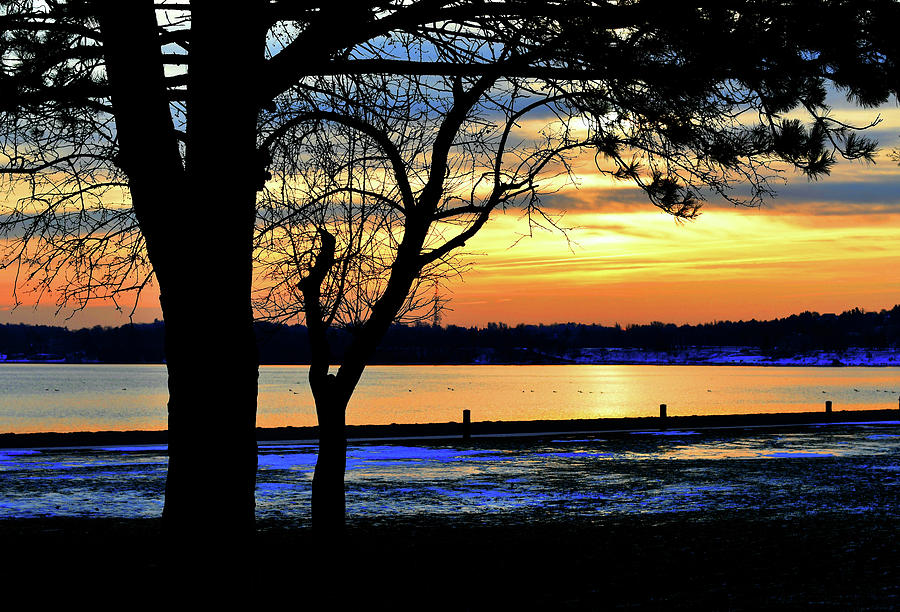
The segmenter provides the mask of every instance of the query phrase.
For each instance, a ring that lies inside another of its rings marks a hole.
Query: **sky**
[[[882,146],[875,164],[840,162],[830,176],[812,183],[799,174],[787,174],[787,184],[776,187],[779,194],[760,208],[738,208],[726,203],[708,202],[697,220],[681,223],[652,206],[638,189],[598,181],[586,170],[579,189],[569,189],[546,200],[546,205],[568,231],[537,231],[528,236],[528,224],[514,211],[496,215],[466,247],[472,266],[462,277],[449,280],[443,294],[450,301],[441,323],[469,325],[570,322],[623,324],[652,322],[697,323],[718,320],[771,319],[805,311],[839,312],[856,307],[874,311],[900,304],[900,169],[887,155],[893,147],[900,147],[900,111],[894,103],[875,110],[852,109],[838,103],[834,116],[861,124],[881,115],[882,121],[872,132]],[[109,304],[98,304],[76,313],[57,310],[52,298],[35,307],[31,295],[19,293],[23,304],[13,310],[12,270],[0,271],[0,323],[23,322],[76,327],[125,324],[129,317]],[[143,296],[134,315],[135,323],[162,317],[152,289]]]

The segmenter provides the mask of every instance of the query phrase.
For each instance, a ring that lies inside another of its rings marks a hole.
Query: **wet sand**
[[[850,410],[845,411],[747,414],[650,417],[516,421],[476,421],[471,423],[471,436],[475,438],[524,437],[552,437],[569,433],[580,434],[627,432],[649,429],[693,429],[787,427],[791,428],[828,423],[900,420],[900,409]],[[101,431],[95,432],[0,433],[0,448],[74,447],[79,446],[165,444],[167,440],[167,431]],[[400,439],[407,441],[445,439],[460,439],[463,434],[462,422],[373,425],[347,425],[347,433],[349,441],[385,440]],[[257,428],[257,441],[298,441],[308,443],[317,441],[318,427],[281,427],[277,428]]]

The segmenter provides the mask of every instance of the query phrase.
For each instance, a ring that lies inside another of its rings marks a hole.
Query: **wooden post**
[[[659,408],[660,412],[660,418],[664,420],[667,416],[667,405],[665,404],[660,404]]]
[[[471,436],[471,411],[468,409],[463,409],[463,431],[462,436],[464,440],[469,440]]]
[[[832,412],[832,401],[830,400],[826,400],[825,403],[825,412],[829,414]]]

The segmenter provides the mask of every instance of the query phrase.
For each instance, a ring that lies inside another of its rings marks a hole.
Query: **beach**
[[[405,442],[385,440],[351,443],[347,473],[348,525],[340,575],[346,586],[340,596],[368,609],[835,609],[895,609],[900,595],[896,525],[900,510],[900,424],[897,420],[715,429],[645,429],[595,435],[581,431],[558,436]],[[159,449],[130,447],[83,449],[48,449],[40,455],[11,455],[6,467],[45,457],[20,479],[33,489],[4,492],[7,517],[0,521],[4,578],[16,585],[52,582],[69,600],[100,599],[118,592],[157,592],[167,581],[167,559],[159,535],[160,476],[147,476],[158,464]],[[261,599],[309,603],[321,581],[320,553],[309,527],[309,482],[315,449],[306,444],[262,442],[260,458],[256,547],[246,579]],[[67,489],[69,498],[55,511],[45,495]],[[118,487],[104,481],[115,470]],[[19,498],[33,501],[13,511]]]

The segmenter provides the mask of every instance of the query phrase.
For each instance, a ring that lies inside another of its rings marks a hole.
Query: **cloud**
[[[865,177],[858,180],[852,179],[825,178],[814,183],[799,177],[782,185],[774,185],[776,196],[764,200],[763,209],[779,212],[800,212],[819,215],[878,215],[900,213],[900,173],[892,175]],[[628,189],[570,189],[541,197],[544,209],[563,212],[624,213],[655,211],[654,206],[643,191],[635,187]],[[740,209],[740,207],[720,197],[711,197],[702,204],[705,209]],[[735,189],[734,195],[739,197],[746,193],[746,189]]]
[[[806,203],[817,204],[840,204],[844,206],[847,214],[866,214],[867,210],[882,213],[889,209],[900,213],[900,176],[862,181],[848,181],[840,182],[825,180],[812,183],[792,182],[779,190],[779,195],[771,202],[771,206],[778,207],[783,204],[788,206]]]
[[[652,210],[653,206],[644,191],[637,187],[606,189],[572,188],[552,194],[541,196],[541,202],[545,208],[560,211],[587,211],[607,213],[616,212],[636,212],[640,210]]]

